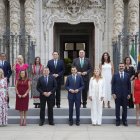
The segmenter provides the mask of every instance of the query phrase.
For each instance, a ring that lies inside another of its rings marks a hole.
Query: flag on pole
[[[136,68],[136,62],[135,58],[138,58],[136,57],[135,46],[135,42],[133,40],[131,44],[130,42],[130,57],[132,61],[132,65]]]

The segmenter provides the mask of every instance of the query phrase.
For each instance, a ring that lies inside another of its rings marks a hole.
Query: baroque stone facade
[[[5,6],[6,8],[5,2],[7,1],[9,4],[10,19],[9,20],[11,33],[18,36],[21,32],[21,26],[24,26],[26,33],[31,36],[31,41],[36,42],[35,51],[35,56],[41,56],[42,63],[46,65],[47,61],[52,58],[51,54],[54,49],[55,35],[55,31],[54,27],[55,23],[67,23],[71,25],[75,25],[81,23],[94,23],[94,33],[93,44],[94,48],[92,53],[96,56],[94,59],[96,67],[100,63],[100,59],[103,52],[105,51],[109,52],[112,57],[112,40],[115,41],[117,40],[119,34],[123,31],[124,27],[124,19],[125,15],[124,10],[124,6],[126,5],[126,1],[128,2],[127,11],[128,15],[127,20],[128,27],[127,32],[135,34],[139,31],[139,0],[80,0],[22,0],[24,3],[23,9],[21,4],[21,0],[1,0],[0,3],[0,33],[2,37],[6,29],[5,12]],[[13,49],[18,51],[15,52],[18,54],[20,49],[16,43]],[[21,21],[26,22],[21,25]],[[26,48],[26,53],[27,53],[28,48]],[[25,19],[21,20],[21,17]]]

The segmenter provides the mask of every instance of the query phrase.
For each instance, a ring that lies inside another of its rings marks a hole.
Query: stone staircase
[[[54,120],[55,124],[67,124],[68,122],[68,118],[69,114],[68,112],[68,108],[59,108],[61,109],[54,108]],[[103,118],[102,123],[105,124],[114,124],[115,122],[115,111],[112,107],[111,109],[105,108],[103,111]],[[40,109],[36,109],[32,108],[33,109],[29,109],[27,115],[27,123],[30,124],[38,124],[39,122],[39,115]],[[8,123],[11,124],[19,124],[19,118],[20,120],[19,113],[19,112],[14,109],[9,109],[8,112]],[[81,108],[80,123],[83,124],[89,124],[91,123],[90,116],[90,110],[89,108],[83,109],[85,108]],[[128,124],[134,124],[136,122],[135,119],[135,109],[128,109]],[[74,119],[75,117],[75,110],[74,112]],[[47,113],[47,110],[46,111]],[[46,117],[47,119],[47,116]]]

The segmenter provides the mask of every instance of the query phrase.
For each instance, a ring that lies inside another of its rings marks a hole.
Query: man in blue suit
[[[82,90],[84,87],[84,83],[82,78],[83,77],[77,74],[77,70],[76,67],[72,67],[71,70],[71,72],[72,74],[68,76],[66,82],[65,87],[68,92],[69,109],[69,124],[70,126],[73,125],[73,110],[74,104],[75,102],[76,114],[76,125],[79,126],[80,124],[80,112],[81,98],[81,94]]]
[[[122,122],[124,126],[128,126],[127,121],[127,108],[128,100],[130,97],[131,91],[131,87],[130,78],[128,74],[124,72],[125,65],[123,64],[125,63],[120,63],[119,66],[119,72],[115,74],[114,75],[112,79],[112,94],[115,101],[116,122],[116,126],[119,126],[120,124],[120,106],[122,106]]]
[[[7,83],[9,83],[10,76],[12,75],[11,65],[10,64],[6,59],[6,54],[5,53],[1,53],[0,56],[0,68],[3,69],[4,73],[4,77],[8,78],[7,79]],[[8,108],[10,108],[9,105],[9,95],[7,100],[8,104]]]
[[[63,60],[61,60],[60,61],[58,52],[53,52],[53,59],[49,60],[47,66],[50,70],[50,74],[53,75],[54,78],[56,79],[57,83],[56,95],[55,100],[55,105],[58,107],[56,108],[60,108],[61,91],[61,85],[63,80],[64,68],[64,64]]]
[[[40,121],[39,125],[41,126],[44,125],[45,119],[45,112],[46,102],[47,100],[48,112],[48,119],[49,125],[54,125],[53,114],[53,103],[55,96],[54,94],[56,89],[57,85],[55,78],[51,75],[49,75],[50,71],[49,73],[49,68],[44,68],[43,72],[43,76],[41,76],[38,80],[37,85],[36,89],[37,87],[37,89],[40,93]]]

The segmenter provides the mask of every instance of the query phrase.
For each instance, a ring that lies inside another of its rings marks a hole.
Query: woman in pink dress
[[[139,126],[140,126],[139,118],[140,114],[140,72],[139,70],[136,74],[136,77],[134,81],[133,82],[133,91],[132,89],[133,94],[132,92],[134,104],[136,105],[136,125]]]
[[[7,78],[4,78],[4,73],[2,69],[0,69],[0,126],[4,126],[7,125],[7,121],[8,121],[7,116],[8,112],[7,114],[8,111],[7,100],[8,95],[8,91]]]
[[[24,63],[24,60],[22,55],[18,55],[17,59],[17,63],[13,66],[13,70],[15,71],[16,75],[15,80],[18,80],[19,76],[19,72],[22,70],[27,70],[29,66],[29,65]]]
[[[27,77],[27,74],[25,70],[21,70],[19,74],[19,78],[20,79],[16,80],[16,88],[15,86],[16,94],[16,110],[19,110],[20,114],[20,126],[25,126],[26,124],[26,113],[28,109],[29,99],[29,93],[31,85],[30,81]]]

